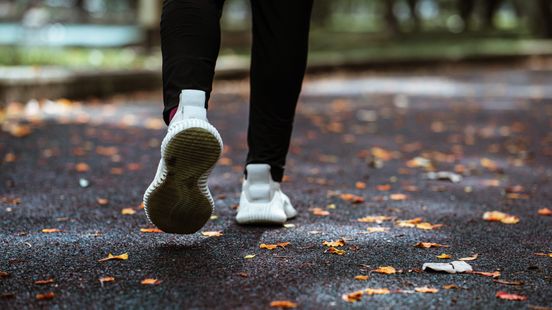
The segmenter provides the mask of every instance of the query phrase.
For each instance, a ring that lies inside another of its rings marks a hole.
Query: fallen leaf
[[[387,191],[391,190],[391,185],[387,184],[381,184],[383,185],[377,185],[376,188],[378,191]]]
[[[327,249],[329,250],[324,251],[331,254],[340,255],[344,255],[346,252],[343,250],[336,249],[335,247],[331,247]]]
[[[47,292],[49,293],[37,294],[35,296],[37,300],[49,300],[54,298],[55,297],[55,293],[53,292]]]
[[[33,283],[35,284],[40,285],[42,285],[54,283],[54,279],[50,278],[51,279],[41,280],[37,280]]]
[[[147,279],[143,279],[140,283],[143,285],[157,285],[163,282],[157,279],[151,278],[145,278]]]
[[[444,225],[442,224],[432,224],[427,222],[423,222],[423,223],[416,224],[415,227],[419,229],[426,230],[431,230],[442,227]]]
[[[405,194],[397,193],[395,194],[391,194],[389,198],[392,200],[397,201],[403,201],[407,199],[407,196]]]
[[[370,233],[382,232],[386,232],[389,231],[389,228],[385,227],[369,227],[365,229]]]
[[[552,252],[550,253],[534,253],[534,255],[539,256],[543,256],[552,257]]]
[[[88,172],[90,170],[90,166],[86,163],[80,162],[82,163],[77,163],[75,166],[75,170],[78,172]]]
[[[223,236],[223,232],[221,231],[205,231],[201,232],[201,234],[206,237],[219,237]]]
[[[136,211],[132,208],[124,208],[121,210],[121,214],[124,215],[132,215],[136,213]]]
[[[448,247],[448,245],[444,245],[436,243],[426,242],[419,242],[413,246],[420,248],[422,248],[443,247]]]
[[[496,293],[496,297],[500,299],[515,301],[523,301],[527,300],[527,296],[515,294],[511,294],[503,291],[499,291]]]
[[[524,282],[522,281],[511,281],[499,279],[493,279],[493,282],[501,284],[509,285],[513,285],[518,286],[524,285]]]
[[[465,272],[467,273],[484,276],[489,277],[496,278],[500,277],[501,273],[499,271],[489,272],[473,271],[469,271],[471,272]]]
[[[417,287],[414,289],[416,292],[423,293],[436,293],[440,290],[436,288],[432,288],[425,286],[427,287]]]
[[[366,183],[364,182],[359,181],[355,183],[355,188],[360,189],[365,189],[366,187]]]
[[[101,277],[99,280],[101,284],[108,282],[114,282],[115,280],[115,278],[113,277]]]
[[[6,278],[10,276],[10,274],[8,272],[0,271],[0,278]]]
[[[371,271],[374,272],[384,274],[394,274],[396,273],[396,269],[394,267],[390,266],[381,266],[378,268]]]
[[[8,132],[13,136],[17,138],[21,138],[26,136],[30,134],[32,131],[30,126],[22,124],[16,123],[18,124],[14,124],[8,128]]]
[[[418,218],[411,219],[407,220],[400,220],[396,221],[396,225],[400,227],[416,227],[416,224],[422,223],[423,219],[418,217]]]
[[[124,253],[119,255],[113,255],[110,253],[109,252],[108,256],[97,261],[99,262],[103,262],[113,260],[128,260],[128,253]]]
[[[479,254],[476,253],[469,257],[460,258],[457,260],[464,261],[472,261],[477,259]]]
[[[392,220],[392,217],[386,216],[368,216],[366,217],[365,217],[357,219],[358,222],[371,223],[381,223],[385,221],[389,221]]]
[[[346,243],[347,242],[343,239],[338,239],[340,240],[332,241],[323,241],[323,245],[325,246],[332,247],[340,247],[345,245]]]
[[[540,215],[547,216],[552,216],[552,210],[548,208],[542,208],[538,210],[538,214]]]
[[[278,301],[273,301],[270,303],[270,307],[279,308],[285,308],[287,309],[292,308],[296,308],[297,306],[297,304],[291,301],[285,300],[276,300]]]
[[[342,299],[347,302],[355,302],[360,301],[362,297],[364,292],[362,291],[356,291],[354,292],[342,295]]]
[[[369,276],[365,275],[358,275],[354,277],[355,280],[364,281],[368,280],[369,278]]]
[[[61,230],[56,228],[47,228],[40,230],[44,233],[56,233],[61,232]]]
[[[272,250],[278,247],[284,248],[290,243],[288,242],[282,242],[284,243],[272,244],[264,244],[264,243],[259,246],[261,249],[265,249]]]
[[[440,259],[450,259],[451,257],[451,256],[445,253],[443,253],[437,256],[436,257]]]
[[[345,193],[340,195],[340,198],[346,201],[350,202],[354,204],[361,203],[365,201],[363,197],[348,193]]]
[[[311,208],[310,210],[313,215],[320,216],[327,216],[331,213],[330,212],[321,208]]]
[[[446,289],[459,289],[460,287],[454,284],[449,284],[447,285],[443,285],[443,288]]]
[[[103,206],[108,205],[109,201],[107,198],[97,198],[97,200],[96,200],[99,205]]]
[[[160,233],[163,231],[157,228],[140,228],[140,232],[145,233]]]
[[[257,255],[253,254],[250,254],[243,257],[246,259],[251,259],[255,257]]]
[[[499,211],[489,211],[484,213],[483,218],[484,220],[489,221],[498,221],[505,224],[515,224],[519,222],[520,221],[519,217],[510,215]]]

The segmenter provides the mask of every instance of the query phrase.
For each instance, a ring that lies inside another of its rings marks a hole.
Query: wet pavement
[[[501,69],[446,73],[333,76],[308,78],[301,99],[283,187],[300,213],[287,227],[241,227],[234,222],[239,195],[242,166],[246,151],[247,81],[217,83],[208,116],[225,140],[225,152],[209,181],[216,200],[215,215],[201,231],[221,231],[220,237],[207,237],[199,233],[185,236],[143,232],[140,228],[151,228],[140,207],[142,194],[156,171],[164,125],[160,119],[160,93],[139,94],[84,104],[62,100],[10,107],[0,115],[4,120],[0,136],[0,308],[130,308],[265,309],[275,300],[292,301],[300,309],[351,308],[525,308],[552,307],[551,236],[552,216],[545,215],[552,206],[552,95],[549,88],[552,72]],[[465,257],[474,270],[491,274],[450,274],[421,271],[424,262],[448,262]],[[483,220],[486,211],[500,211],[512,216],[500,222]],[[449,247],[423,249],[413,246],[419,242],[433,242]],[[518,295],[523,301],[506,300],[495,297],[501,291]],[[109,255],[128,254],[128,259],[98,262]],[[331,250],[322,242],[342,240],[345,244]],[[272,250],[260,249],[260,244],[290,243]],[[431,171],[448,173],[445,180],[431,180]],[[380,266],[394,266],[395,273],[385,274],[376,271]],[[359,301],[351,302],[355,295],[346,295],[364,289]],[[158,279],[154,285],[141,284],[144,279]],[[371,296],[368,289],[389,289]],[[423,293],[422,287],[439,289],[433,293]],[[26,114],[27,123],[11,117]],[[452,258],[436,258],[443,252]]]

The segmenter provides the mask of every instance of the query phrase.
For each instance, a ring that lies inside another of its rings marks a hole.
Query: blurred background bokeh
[[[315,0],[312,22],[311,61],[323,61],[327,59],[385,59],[430,57],[437,54],[443,57],[460,57],[473,54],[502,54],[535,52],[540,53],[550,48],[547,39],[552,38],[552,6],[550,0]],[[0,0],[0,64],[4,66],[37,65],[59,65],[77,68],[158,68],[160,64],[158,28],[162,0]],[[247,56],[249,50],[250,32],[250,14],[248,0],[227,0],[222,18],[223,44],[221,56]]]

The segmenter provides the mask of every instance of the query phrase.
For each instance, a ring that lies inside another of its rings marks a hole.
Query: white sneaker
[[[270,172],[270,166],[267,164],[250,164],[246,166],[247,174],[247,178],[243,183],[242,191],[236,219],[239,224],[283,224],[287,220],[296,216],[297,212],[293,207],[288,197],[281,191],[279,182],[273,181]]]
[[[220,156],[223,146],[222,140],[217,130],[207,121],[205,105],[205,92],[197,90],[183,90],[180,95],[180,101],[177,111],[169,125],[167,133],[161,144],[161,159],[154,179],[144,194],[144,207],[148,218],[152,223],[165,232],[187,234],[196,232],[209,220],[214,206],[214,202],[207,185],[207,179],[209,175]]]

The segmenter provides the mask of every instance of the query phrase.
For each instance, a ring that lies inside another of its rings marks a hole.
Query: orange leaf
[[[115,281],[115,278],[113,277],[102,277],[99,279],[100,283],[113,282]]]
[[[338,239],[340,240],[332,241],[323,241],[323,245],[325,246],[332,247],[340,247],[345,245],[346,243],[347,242],[343,239]]]
[[[344,255],[346,252],[344,250],[340,250],[335,248],[336,247],[331,247],[325,252],[331,253],[329,254]]]
[[[96,200],[99,205],[104,206],[108,204],[109,202],[110,201],[106,198],[97,198],[97,200]]]
[[[348,193],[345,193],[340,195],[340,198],[344,200],[352,203],[355,204],[364,202],[364,198],[363,197]]]
[[[519,217],[510,215],[499,211],[489,211],[484,213],[483,218],[484,220],[489,221],[499,221],[505,224],[515,224],[519,222]]]
[[[552,257],[552,253],[534,253],[534,255],[539,256],[543,256]]]
[[[56,228],[47,228],[40,230],[44,233],[56,233],[61,232],[61,230]]]
[[[540,215],[547,216],[552,216],[552,210],[548,208],[542,208],[538,210],[538,214]]]
[[[405,194],[397,193],[396,194],[392,194],[390,195],[390,199],[396,201],[402,201],[407,199],[407,196]]]
[[[87,164],[82,162],[75,165],[75,170],[78,172],[86,172],[90,170],[90,166]]]
[[[391,185],[387,184],[382,184],[384,185],[377,185],[376,188],[378,191],[387,191],[391,190]]]
[[[132,208],[124,208],[121,210],[121,214],[124,215],[132,215],[136,213],[136,211]]]
[[[415,227],[419,229],[426,230],[431,230],[442,227],[444,225],[442,224],[432,224],[427,222],[423,222],[423,223],[416,224]]]
[[[483,276],[497,278],[501,275],[499,271],[491,272],[486,272],[474,271],[470,271],[468,272],[464,272],[467,273],[474,274]]]
[[[327,216],[331,213],[330,212],[321,208],[313,208],[309,210],[311,211],[313,215],[320,216]]]
[[[113,260],[128,260],[128,253],[125,253],[118,255],[115,256],[110,253],[109,252],[108,256],[97,261],[99,262],[103,262]]]
[[[157,279],[149,278],[145,278],[147,279],[143,279],[140,283],[143,285],[157,285],[163,282]]]
[[[374,270],[371,271],[373,272],[385,274],[394,274],[396,273],[396,269],[394,267],[390,266],[382,266]]]
[[[447,285],[443,285],[443,288],[448,290],[449,289],[457,289],[461,288],[454,284],[449,284]]]
[[[140,232],[145,233],[161,233],[162,231],[160,229],[156,228],[140,228]]]
[[[260,244],[260,248],[263,249],[273,250],[273,249],[277,248],[277,245],[275,244],[266,244],[262,243],[264,244]]]
[[[477,259],[478,258],[478,254],[477,253],[469,257],[466,257],[458,259],[458,260],[463,261],[472,261]]]
[[[37,300],[49,300],[54,298],[55,297],[55,293],[53,292],[47,292],[49,293],[39,294],[38,294],[35,296]]]
[[[365,189],[366,187],[366,183],[364,182],[359,181],[355,183],[355,187],[358,189]]]
[[[358,275],[354,277],[355,280],[364,281],[368,280],[369,277],[366,275]]]
[[[347,302],[355,302],[360,301],[364,292],[362,291],[356,291],[351,293],[342,295],[342,299]]]
[[[223,232],[221,231],[205,231],[201,232],[202,235],[208,237],[219,237],[223,236]]]
[[[444,245],[436,243],[426,242],[419,242],[413,246],[416,246],[414,247],[423,248],[441,247],[448,247],[448,245]]]
[[[385,221],[390,221],[392,218],[388,216],[369,216],[365,217],[357,219],[358,222],[371,223],[381,223]]]
[[[390,292],[390,290],[385,288],[380,288],[374,289],[368,288],[364,290],[364,294],[371,295],[380,295],[389,294]]]
[[[297,304],[291,301],[285,300],[275,300],[277,301],[273,301],[270,303],[270,307],[281,308],[288,308],[286,309],[292,308],[296,308],[297,306]]]
[[[425,286],[427,287],[418,287],[414,289],[416,292],[423,293],[436,293],[440,290],[436,288],[432,288]]]
[[[520,285],[524,285],[524,282],[522,281],[512,281],[497,279],[493,279],[493,282],[501,284],[510,285],[514,285],[518,286]]]
[[[451,257],[451,256],[445,253],[443,253],[437,256],[436,257],[440,259],[450,259]]]
[[[37,280],[33,283],[36,284],[41,285],[54,283],[54,279],[50,278],[51,279],[41,280]]]
[[[503,291],[499,291],[496,293],[496,297],[500,299],[502,299],[514,301],[523,301],[527,300],[527,296],[515,294],[511,294]]]

